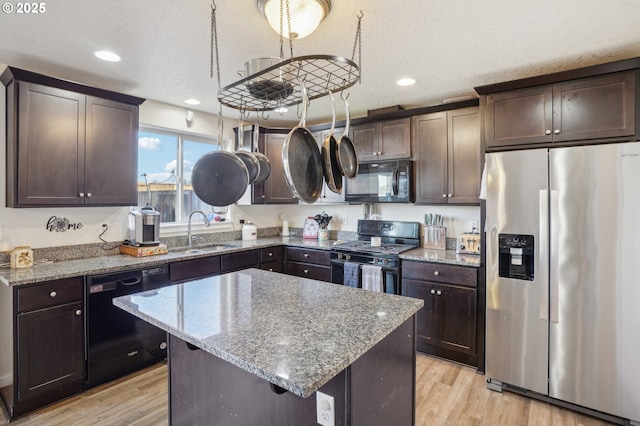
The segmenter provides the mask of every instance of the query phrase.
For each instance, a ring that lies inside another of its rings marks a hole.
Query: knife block
[[[446,250],[446,227],[440,226],[426,225],[423,229],[423,247],[429,249]]]

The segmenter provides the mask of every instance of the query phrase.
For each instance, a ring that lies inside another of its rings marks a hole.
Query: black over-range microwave
[[[345,179],[345,201],[353,203],[410,203],[414,201],[413,194],[413,162],[409,160],[392,160],[370,163],[360,163],[357,175],[355,179]]]

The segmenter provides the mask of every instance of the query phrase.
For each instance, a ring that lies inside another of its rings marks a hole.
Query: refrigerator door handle
[[[549,270],[550,314],[550,321],[554,323],[559,323],[559,234],[560,230],[559,223],[559,190],[550,190],[550,195],[549,199],[550,207],[549,211],[550,217],[549,240]]]
[[[548,249],[549,221],[548,194],[548,190],[539,190],[539,219],[538,260],[539,270],[536,275],[540,284],[539,311],[539,318],[545,321],[549,319],[549,284],[548,275],[549,277],[548,262],[549,254]]]

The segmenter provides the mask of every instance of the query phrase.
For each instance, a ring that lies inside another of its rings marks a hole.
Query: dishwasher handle
[[[131,286],[136,285],[142,282],[142,277],[137,277],[135,278],[122,280],[117,283],[124,285],[125,286]]]

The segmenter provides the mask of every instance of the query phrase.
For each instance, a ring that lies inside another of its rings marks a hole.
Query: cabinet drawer
[[[170,264],[170,281],[174,283],[218,274],[220,271],[220,256],[215,256],[213,257],[209,257],[182,261]]]
[[[470,267],[456,266],[425,262],[418,262],[406,261],[402,263],[402,277],[427,281],[453,284],[476,287],[477,285],[477,277],[478,273],[477,268]]]
[[[288,261],[286,265],[286,270],[287,274],[292,275],[324,281],[331,282],[331,268],[326,266],[321,266],[305,263],[294,262]]]
[[[260,257],[261,263],[273,262],[278,261],[282,264],[283,254],[283,246],[272,247],[264,248],[260,250]]]
[[[312,263],[317,265],[321,265],[330,266],[330,252],[322,250],[312,250],[301,248],[295,248],[287,247],[286,252],[288,261],[295,261],[308,263]]]
[[[261,269],[264,270],[272,272],[277,272],[281,273],[284,272],[283,262],[281,261],[275,261],[273,262],[263,262],[261,265]]]
[[[260,263],[260,254],[259,250],[248,251],[235,253],[225,254],[221,256],[221,269],[223,273],[254,267],[259,267]]]
[[[80,276],[75,278],[63,279],[51,281],[44,283],[27,287],[21,287],[17,289],[17,301],[18,311],[21,312],[39,309],[62,304],[74,301],[82,301],[84,292],[83,280]]]

